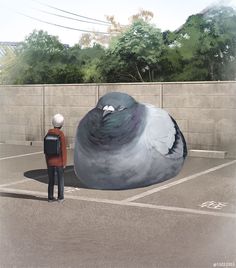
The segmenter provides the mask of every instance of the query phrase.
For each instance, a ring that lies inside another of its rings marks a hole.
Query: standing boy
[[[58,184],[58,202],[64,202],[64,169],[66,166],[67,160],[66,143],[64,134],[61,130],[64,123],[64,118],[61,114],[57,114],[53,116],[52,123],[54,128],[49,130],[44,140],[44,151],[46,159],[47,164],[49,181],[48,186],[48,201],[51,202],[55,200],[53,194],[56,174],[57,174]]]

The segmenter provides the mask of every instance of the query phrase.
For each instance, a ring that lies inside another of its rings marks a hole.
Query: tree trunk
[[[141,82],[145,82],[144,81],[140,72],[138,68],[137,64],[135,64],[136,69],[140,80]]]
[[[212,81],[214,81],[214,64],[212,63],[210,63],[210,76]]]

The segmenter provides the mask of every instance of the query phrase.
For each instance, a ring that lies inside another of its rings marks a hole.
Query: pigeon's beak
[[[113,112],[109,110],[104,110],[103,114],[103,118],[107,115]]]
[[[109,106],[107,105],[103,107],[103,118],[107,115],[115,111],[115,108],[113,106]]]

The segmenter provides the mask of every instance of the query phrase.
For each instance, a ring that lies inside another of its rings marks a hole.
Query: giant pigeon
[[[142,104],[138,102],[132,97],[127,94],[118,92],[111,92],[100,98],[95,108],[88,112],[80,122],[76,132],[74,158],[74,170],[81,183],[90,188],[101,189],[126,189],[146,186],[166,180],[175,176],[180,172],[187,154],[187,149],[184,137],[174,119],[164,110],[149,104]]]

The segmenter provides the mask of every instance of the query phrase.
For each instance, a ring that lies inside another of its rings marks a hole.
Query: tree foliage
[[[46,32],[40,31],[35,31],[28,37],[27,37],[8,73],[8,81],[14,84],[26,84],[49,83],[76,83],[87,82],[89,70],[94,70],[94,58],[99,58],[104,51],[104,49],[99,46],[94,46],[94,48],[87,49],[83,49],[78,45],[71,48],[60,43],[57,37],[48,35]],[[91,80],[95,81],[96,79],[92,76]],[[93,72],[95,77],[95,73]]]
[[[133,22],[131,26],[112,43],[106,53],[106,57],[116,59],[117,71],[117,73],[122,70],[120,78],[123,80],[132,81],[154,81],[154,73],[156,69],[163,46],[163,42],[162,37],[160,30],[156,28],[148,23],[142,20],[138,19]],[[115,65],[112,70],[116,70],[116,66]],[[109,72],[105,75],[109,76]],[[117,61],[120,63],[117,65]]]
[[[180,62],[182,62],[182,72],[177,72],[174,76],[175,80],[234,80],[236,75],[232,68],[235,64],[236,38],[236,11],[230,7],[221,7],[217,6],[206,10],[200,14],[190,16],[184,25],[177,31],[173,33],[169,32],[165,33],[165,39],[166,43],[169,48],[169,51],[174,50],[178,51],[180,58]],[[169,53],[166,54],[169,58]]]
[[[122,25],[115,20],[114,16],[108,16],[107,19],[111,25],[108,29],[110,36],[83,35],[79,43],[72,47],[64,45],[57,38],[42,31],[35,31],[27,37],[18,51],[13,56],[10,52],[4,57],[0,58],[1,76],[3,83],[23,84],[34,83],[75,83],[98,82],[128,82],[161,81],[220,80],[236,80],[236,10],[230,7],[217,6],[209,8],[198,14],[190,16],[182,27],[173,32],[169,31],[163,32],[151,24],[152,12],[143,10],[131,17],[129,25]],[[106,46],[98,45],[106,43]]]

